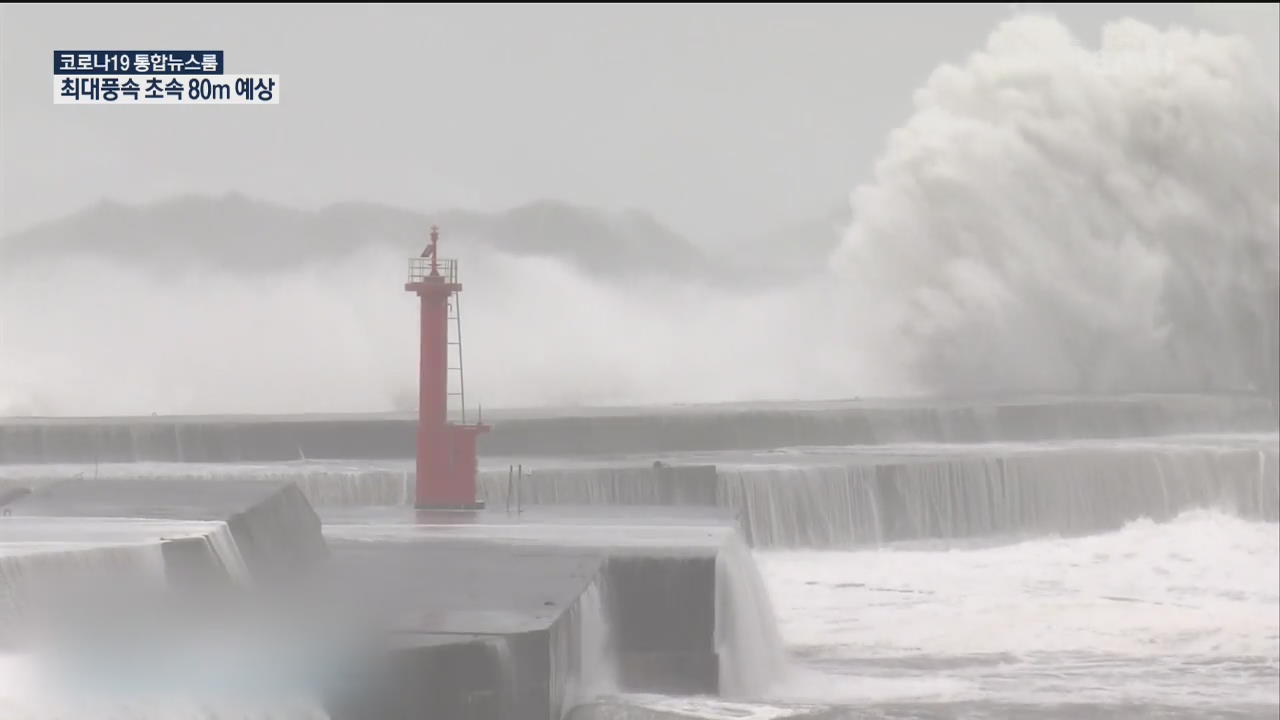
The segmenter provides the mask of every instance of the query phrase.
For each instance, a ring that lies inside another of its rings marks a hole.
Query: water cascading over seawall
[[[950,451],[951,457],[852,459],[836,465],[827,457],[805,463],[794,457],[781,461],[684,468],[679,481],[699,490],[686,493],[697,504],[715,504],[732,510],[749,542],[756,547],[845,547],[903,540],[984,537],[1002,535],[1077,534],[1117,528],[1141,516],[1163,521],[1192,508],[1218,508],[1246,518],[1275,521],[1280,514],[1280,479],[1273,435],[1235,446],[1178,446],[1021,449],[1000,446],[983,453]],[[652,498],[667,495],[662,486],[673,481],[673,469],[617,468],[532,470],[525,476],[518,500],[507,497],[510,486],[505,471],[482,474],[482,489],[495,503],[554,504],[626,504],[640,478],[648,475]]]
[[[227,521],[173,521],[119,517],[76,517],[24,516],[21,503],[15,508],[7,507],[0,523],[0,635],[9,647],[26,647],[73,634],[81,619],[101,613],[111,614],[109,605],[130,615],[136,603],[138,612],[170,591],[200,592],[217,587],[244,587],[252,581],[247,566]]]
[[[166,585],[164,557],[159,543],[135,543],[130,545],[67,547],[26,547],[0,546],[0,644],[7,648],[27,648],[32,644],[50,640],[47,632],[68,620],[62,612],[81,612],[74,604],[102,592],[104,587],[131,586],[132,591],[144,594],[160,592]]]
[[[1147,441],[841,448],[810,448],[743,456],[731,453],[698,455],[690,464],[638,466],[626,459],[604,464],[584,460],[530,460],[517,479],[506,466],[484,468],[479,477],[479,491],[490,507],[517,512],[522,506],[553,505],[721,506],[732,511],[749,542],[755,547],[843,547],[901,540],[1057,533],[1072,534],[1117,528],[1138,516],[1164,520],[1190,508],[1213,507],[1247,518],[1275,520],[1279,514],[1276,435],[1264,433],[1244,436],[1175,438]],[[121,475],[152,480],[244,482],[251,478],[294,481],[315,507],[404,506],[410,502],[413,472],[409,466],[304,463],[255,466],[211,464],[101,466],[104,480]],[[61,466],[10,466],[14,483],[39,486],[81,469]]]
[[[617,690],[618,674],[615,645],[612,635],[612,627],[608,615],[608,606],[602,586],[605,582],[603,575],[590,584],[569,609],[565,620],[568,631],[556,637],[560,642],[554,645],[552,651],[552,677],[566,678],[560,699],[561,714],[566,715],[575,707],[597,697]]]
[[[717,584],[716,603],[716,640],[720,658],[719,677],[721,694],[727,696],[761,696],[773,684],[785,679],[787,658],[768,593],[748,549],[735,536],[724,546],[716,559]]]
[[[1152,453],[1055,453],[1044,456],[980,458],[870,466],[759,468],[720,471],[722,503],[737,510],[745,534],[760,547],[831,547],[920,539],[943,539],[1011,535],[1080,534],[1118,528],[1139,516],[1164,521],[1192,508],[1219,508],[1247,518],[1275,521],[1280,510],[1280,481],[1277,476],[1277,453],[1273,450]]]

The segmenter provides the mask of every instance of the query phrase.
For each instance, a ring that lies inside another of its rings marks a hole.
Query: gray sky
[[[304,208],[345,200],[372,200],[423,210],[454,206],[491,210],[548,197],[608,208],[642,207],[698,241],[726,242],[741,234],[819,215],[842,203],[852,185],[868,177],[887,133],[908,116],[912,93],[939,63],[965,58],[1015,6],[540,6],[33,6],[9,4],[0,9],[0,229],[7,233],[78,209],[103,197],[135,203],[179,194],[235,191]],[[50,75],[52,49],[225,49],[227,73],[280,73],[282,89],[280,106],[127,107],[53,105]],[[1197,22],[1191,5],[1044,5],[1094,45],[1102,22],[1128,15],[1159,25]]]

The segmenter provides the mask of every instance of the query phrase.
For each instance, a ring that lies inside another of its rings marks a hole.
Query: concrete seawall
[[[130,669],[130,676],[154,678],[189,632],[206,624],[274,622],[296,625],[291,653],[323,659],[322,666],[298,669],[333,720],[452,718],[475,720],[559,720],[598,694],[619,691],[716,693],[725,682],[722,655],[730,646],[716,617],[735,590],[725,586],[719,557],[736,537],[733,525],[713,510],[677,513],[645,507],[528,512],[516,519],[503,513],[423,513],[404,508],[348,509],[320,520],[294,485],[280,482],[165,481],[103,478],[54,483],[12,496],[0,521],[0,556],[25,544],[62,536],[77,545],[71,565],[23,555],[24,561],[77,577],[85,598],[98,589],[128,589],[127,603],[79,604],[45,610],[48,627],[65,626],[69,651]],[[24,598],[29,571],[9,575],[11,596]],[[154,582],[143,597],[138,582],[120,568],[135,567]],[[84,547],[109,535],[128,544]],[[8,651],[24,651],[21,638],[5,638]],[[107,528],[90,537],[83,530],[97,523]],[[252,655],[243,664],[251,668],[266,659]]]
[[[588,505],[701,505],[718,507],[732,515],[749,544],[758,548],[849,547],[905,540],[982,537],[1031,533],[1077,534],[1118,528],[1139,516],[1166,521],[1187,510],[1220,507],[1243,517],[1269,521],[1280,519],[1280,458],[1273,440],[1260,439],[1239,445],[1176,446],[991,448],[987,454],[919,457],[784,458],[736,464],[669,467],[547,466],[525,471],[515,497],[503,471],[482,474],[481,491],[493,506]]]
[[[358,542],[349,540],[332,542],[335,579],[344,587],[360,589],[361,611],[377,619],[390,644],[385,653],[350,671],[361,680],[330,699],[334,719],[384,717],[390,720],[426,717],[524,718],[558,720],[567,709],[564,690],[582,678],[581,602],[599,576],[600,560],[587,553],[572,553],[479,542]]]
[[[410,629],[417,635],[460,634],[518,639],[525,652],[515,652],[509,643],[494,646],[508,649],[507,673],[518,678],[535,678],[538,687],[603,687],[611,691],[715,694],[723,684],[721,655],[727,645],[716,619],[722,603],[739,589],[727,587],[718,566],[726,550],[739,540],[731,523],[712,509],[694,512],[648,507],[616,508],[546,508],[517,518],[501,513],[478,513],[474,521],[393,508],[338,510],[326,514],[326,531],[339,564],[351,562],[358,575],[371,578],[387,573],[408,574],[378,583],[396,597],[420,597],[431,588],[424,615],[413,616],[433,628],[431,632]],[[553,695],[547,699],[553,709],[573,705]],[[363,578],[349,584],[366,585],[371,581]],[[594,676],[582,675],[586,667],[595,670]],[[604,625],[607,636],[593,635]],[[520,687],[508,680],[504,687]]]
[[[171,483],[115,478],[91,480],[75,479],[52,483],[22,494],[4,507],[8,517],[129,518],[148,520],[212,521],[225,523],[235,552],[255,583],[268,584],[283,581],[293,572],[316,565],[328,553],[321,537],[319,518],[294,483],[249,480],[187,483]],[[166,541],[165,558],[181,559],[175,572],[189,573],[193,556],[201,553],[199,539],[189,538]]]
[[[631,692],[657,692],[669,694],[715,693],[718,689],[720,665],[714,634],[716,610],[716,553],[691,553],[656,555],[619,554],[610,558],[606,566],[611,599],[614,633],[619,665],[620,689]]]
[[[481,438],[480,451],[484,456],[563,456],[748,449],[800,445],[874,444],[911,441],[921,442],[1023,441],[1068,438],[1174,434],[1212,428],[1220,432],[1270,431],[1276,428],[1276,406],[1269,398],[1249,396],[1162,395],[1100,398],[1058,398],[1009,401],[991,400],[955,402],[865,401],[801,405],[699,406],[658,411],[615,409],[537,413],[493,413],[494,430]],[[260,462],[314,459],[384,459],[413,457],[415,417],[408,415],[349,415],[339,416],[10,419],[0,421],[0,464],[37,463],[187,462]]]
[[[525,472],[517,483],[504,465],[482,469],[479,490],[491,509],[503,510],[541,506],[641,506],[721,508],[733,517],[753,547],[848,547],[901,540],[1049,533],[1070,534],[1114,529],[1137,517],[1166,519],[1195,508],[1221,508],[1244,517],[1273,521],[1280,516],[1280,458],[1273,433],[1122,441],[1103,440],[970,446],[886,446],[793,449],[783,452],[701,454],[665,457],[672,465],[622,458],[521,458]],[[106,465],[98,468],[101,480],[131,476],[151,482],[294,482],[317,508],[409,505],[413,472],[410,462],[284,463],[269,465],[208,464]],[[59,465],[0,466],[1,485],[15,492],[52,484],[85,471],[83,467]]]
[[[906,402],[688,408],[657,412],[599,411],[537,417],[514,412],[495,426],[481,485],[489,510],[435,514],[407,508],[412,446],[412,420],[403,416],[0,421],[0,597],[11,601],[0,620],[5,651],[24,652],[32,614],[56,635],[90,634],[102,666],[126,665],[141,679],[165,667],[170,644],[189,629],[211,627],[254,639],[258,629],[285,639],[245,668],[292,668],[333,720],[440,718],[476,720],[563,720],[575,706],[610,692],[750,695],[772,678],[784,659],[768,603],[742,538],[759,547],[842,547],[906,539],[1087,532],[1142,516],[1162,519],[1194,507],[1224,506],[1243,516],[1275,520],[1280,504],[1273,403],[1255,398],[1158,395],[1151,397],[919,405]],[[527,469],[515,499],[504,468],[509,461]],[[73,606],[43,605],[50,589],[72,589]],[[1213,431],[1217,437],[1132,438]],[[985,443],[962,450],[941,444],[974,440]],[[179,609],[153,628],[150,610],[166,613]]]

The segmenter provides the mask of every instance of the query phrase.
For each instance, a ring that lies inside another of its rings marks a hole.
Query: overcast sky
[[[699,241],[728,242],[741,233],[820,215],[842,204],[854,183],[868,178],[886,134],[908,116],[912,93],[939,63],[965,58],[1015,6],[1004,4],[968,6],[512,6],[76,6],[10,5],[0,10],[0,229],[8,233],[106,198],[138,203],[179,194],[235,191],[304,208],[345,200],[372,200],[424,210],[454,206],[496,210],[537,198],[555,198],[608,208],[643,208]],[[52,49],[225,49],[227,72],[281,74],[280,106],[129,107],[53,105],[51,73]],[[1036,5],[1064,19],[1091,46],[1104,21],[1128,15],[1160,25],[1198,23],[1191,5]]]

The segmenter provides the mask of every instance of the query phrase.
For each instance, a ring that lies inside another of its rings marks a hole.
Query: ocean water
[[[728,699],[636,696],[616,698],[582,713],[584,718],[690,718],[759,720],[781,718],[1275,718],[1280,711],[1280,524],[1242,519],[1217,510],[1194,510],[1166,522],[1136,519],[1117,531],[1077,537],[910,542],[856,550],[756,552],[791,661],[786,674],[754,695]]]

